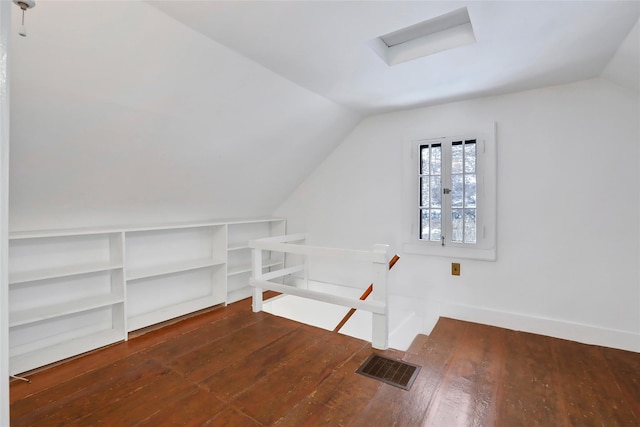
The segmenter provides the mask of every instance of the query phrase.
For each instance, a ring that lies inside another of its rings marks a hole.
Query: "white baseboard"
[[[599,327],[546,318],[526,316],[521,314],[491,310],[484,308],[455,304],[449,304],[443,302],[440,307],[440,316],[505,328],[512,330],[527,332],[589,344],[631,351],[640,352],[640,334],[630,332]]]

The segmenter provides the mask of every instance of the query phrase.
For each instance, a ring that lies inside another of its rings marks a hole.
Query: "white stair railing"
[[[371,251],[354,250],[320,247],[305,245],[306,235],[298,234],[259,239],[250,241],[249,245],[252,250],[252,276],[249,284],[254,287],[252,306],[254,312],[262,311],[263,292],[268,290],[367,311],[372,312],[372,347],[378,349],[387,349],[389,330],[387,285],[388,281],[389,249],[388,245],[380,244],[375,245]],[[370,262],[372,266],[372,280],[374,287],[369,300],[364,300],[321,292],[284,284],[275,282],[272,280],[297,273],[302,273],[306,284],[309,278],[308,260],[310,256],[335,257],[344,260],[363,261]],[[284,266],[279,270],[264,272],[263,263],[263,251],[278,252],[303,256],[304,263],[288,267]]]

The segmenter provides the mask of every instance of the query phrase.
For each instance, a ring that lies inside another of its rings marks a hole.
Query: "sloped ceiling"
[[[624,87],[640,92],[640,20],[638,20],[633,28],[619,47],[616,53],[603,72],[602,76]]]
[[[143,2],[41,2],[25,16],[29,37],[13,36],[11,55],[10,221],[12,230],[256,216],[269,214],[293,190],[360,120],[359,115],[317,94],[299,86],[193,30]],[[20,17],[16,6],[12,22],[17,25]]]
[[[205,35],[241,53],[294,82],[338,103],[366,114],[438,103],[477,96],[499,94],[571,82],[596,77],[601,73],[640,16],[640,1],[310,1],[276,2],[163,1],[150,3]],[[370,47],[369,42],[380,36],[464,7],[467,8],[477,42],[389,67]]]
[[[639,2],[370,2],[70,1],[41,0],[25,16],[29,35],[24,39],[13,32],[11,59],[10,225],[12,230],[269,215],[351,131],[363,116],[376,112],[561,83],[599,76],[640,16]],[[464,6],[468,8],[478,43],[389,67],[366,44],[377,36]],[[21,16],[16,6],[12,22],[16,29]]]

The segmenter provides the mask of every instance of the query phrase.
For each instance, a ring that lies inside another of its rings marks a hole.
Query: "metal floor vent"
[[[405,390],[409,390],[418,374],[420,370],[420,366],[374,354],[371,354],[365,361],[355,372],[378,380]]]

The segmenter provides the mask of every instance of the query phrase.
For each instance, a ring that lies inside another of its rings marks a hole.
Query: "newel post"
[[[380,262],[373,262],[373,291],[371,295],[371,300],[382,302],[384,306],[384,314],[372,313],[372,347],[378,349],[388,349],[389,322],[388,315],[388,276],[389,266],[388,262],[389,258],[389,246],[382,244],[374,244],[373,252],[384,253],[384,260]]]
[[[252,248],[252,278],[256,280],[262,280],[262,273],[263,269],[262,264],[262,249]],[[253,289],[252,308],[252,312],[258,312],[262,311],[263,307],[263,295],[262,288],[255,284]]]

